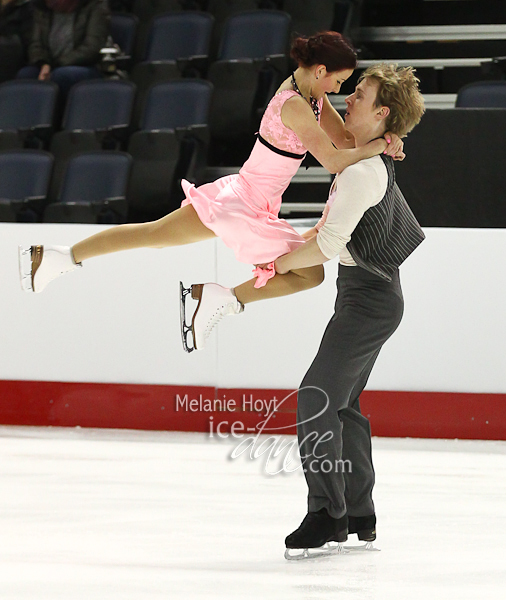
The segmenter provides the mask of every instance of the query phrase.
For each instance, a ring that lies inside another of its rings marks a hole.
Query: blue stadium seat
[[[185,4],[184,0],[134,0],[132,8],[132,13],[138,17],[140,24],[138,32],[136,47],[134,53],[136,62],[144,59],[146,46],[149,39],[150,28],[153,20],[156,16],[172,12],[180,12],[185,8]]]
[[[83,130],[114,133],[117,137],[119,131],[125,134],[130,124],[136,89],[136,85],[128,81],[106,80],[91,80],[80,82],[72,87],[68,99],[62,124],[63,130],[70,131]]]
[[[36,222],[46,199],[53,165],[53,158],[50,153],[36,150],[19,150],[15,151],[0,152],[0,221],[14,222],[18,221],[27,222]]]
[[[110,26],[111,36],[113,40],[121,49],[126,56],[131,57],[133,54],[139,21],[137,17],[134,15],[126,13],[113,13],[111,16]]]
[[[213,87],[209,81],[184,79],[155,85],[148,92],[141,122],[141,131],[136,133],[132,147],[139,148],[144,144],[148,147],[152,160],[167,161],[167,169],[163,171],[154,168],[152,162],[146,163],[145,168],[152,171],[144,184],[145,190],[144,197],[150,188],[157,190],[166,185],[168,190],[174,188],[174,181],[183,177],[196,182],[206,166],[209,139],[208,120]],[[170,133],[175,136],[175,142],[169,142]],[[154,181],[161,176],[165,183]],[[137,151],[128,149],[135,156],[139,155]],[[172,169],[172,177],[170,182],[167,178]],[[170,155],[164,155],[168,151]]]
[[[138,93],[134,116],[135,124],[139,121],[146,93],[152,85],[183,77],[203,77],[207,69],[210,42],[214,19],[211,14],[196,12],[184,12],[163,15],[155,18],[152,23],[143,62],[136,63],[132,69],[131,78],[138,86]]]
[[[291,19],[287,13],[271,10],[257,10],[244,12],[230,17],[226,24],[218,55],[219,60],[211,64],[207,78],[213,83],[215,89],[210,117],[211,135],[218,140],[230,142],[234,139],[249,137],[257,130],[261,115],[273,94],[286,75],[288,43]]]
[[[47,144],[52,133],[55,108],[58,94],[58,86],[51,82],[41,82],[29,80],[15,80],[0,84],[0,149],[4,150],[15,148],[30,147],[39,148]]]
[[[341,13],[344,9],[348,14],[353,3],[344,1],[314,0],[309,1],[305,0],[284,0],[283,9],[292,16],[292,31],[299,35],[313,35],[318,32],[332,29],[332,25],[334,20],[334,13],[338,6]]]
[[[208,125],[209,107],[213,89],[211,82],[201,80],[183,79],[154,85],[149,91],[147,95],[140,128],[142,130],[189,128],[195,125]]]
[[[130,132],[130,125],[136,90],[136,86],[132,82],[111,80],[91,80],[78,83],[72,88],[68,99],[62,124],[63,130],[55,134],[52,139],[50,149],[55,158],[55,165],[49,193],[50,202],[57,201],[68,160],[73,156],[86,152],[93,152],[103,150],[119,150],[125,146]]]
[[[271,10],[259,10],[255,11],[249,11],[231,16],[227,21],[223,34],[218,55],[218,60],[249,59],[264,59],[270,56],[282,56],[287,55],[291,20],[290,14],[284,12]]]
[[[152,21],[149,38],[145,56],[145,61],[160,61],[186,59],[196,56],[208,57],[209,47],[214,20],[213,16],[209,13],[191,12],[182,12],[158,16]]]
[[[223,31],[228,18],[233,15],[239,13],[258,9],[259,5],[259,0],[209,0],[207,4],[207,11],[214,15],[215,21],[212,37],[210,55],[214,60],[218,53],[218,49],[223,35]]]
[[[71,158],[67,165],[59,196],[59,201],[48,205],[44,213],[44,222],[91,223],[122,223],[126,221],[127,211],[126,195],[132,160],[131,156],[125,152],[107,151],[84,153]]]
[[[457,96],[456,107],[459,108],[501,108],[506,109],[506,81],[483,81],[469,84],[460,89]]]
[[[131,219],[136,221],[156,219],[179,207],[182,199],[182,192],[178,180],[184,177],[196,183],[206,164],[209,137],[207,124],[210,104],[213,88],[212,84],[204,80],[182,79],[152,86],[147,94],[140,123],[140,130],[131,136],[128,150],[134,160],[130,182],[128,202]]]

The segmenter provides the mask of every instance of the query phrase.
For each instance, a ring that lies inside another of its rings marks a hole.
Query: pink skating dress
[[[210,229],[232,249],[240,262],[259,264],[270,263],[280,256],[295,249],[306,241],[285,220],[278,217],[283,194],[299,167],[307,150],[293,131],[285,126],[281,119],[281,109],[286,100],[298,94],[291,90],[285,90],[274,96],[267,107],[262,119],[258,138],[248,159],[237,174],[226,176],[198,187],[183,179],[181,184],[186,197],[181,206],[191,203],[203,224]],[[275,273],[272,263],[267,269],[255,269],[254,273],[258,277],[255,287],[262,287]],[[319,102],[320,112],[323,104],[323,97]]]

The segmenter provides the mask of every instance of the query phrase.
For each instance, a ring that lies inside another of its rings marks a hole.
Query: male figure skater
[[[308,513],[297,530],[286,538],[287,558],[293,558],[288,549],[318,548],[329,541],[344,542],[348,533],[358,533],[359,540],[374,541],[376,520],[372,495],[374,476],[371,454],[370,422],[360,413],[359,398],[382,346],[398,327],[403,314],[403,300],[398,267],[424,239],[424,234],[396,184],[393,159],[380,155],[360,162],[347,168],[335,178],[323,216],[306,243],[275,261],[276,272],[283,274],[289,270],[321,264],[339,255],[338,294],[333,315],[324,334],[318,353],[302,382],[298,397],[297,426],[300,452],[308,488]],[[355,137],[358,147],[382,135],[388,130],[403,138],[420,120],[425,110],[413,69],[381,64],[367,69],[361,77],[354,93],[347,98],[346,127]],[[351,461],[351,472],[343,472],[344,461]]]

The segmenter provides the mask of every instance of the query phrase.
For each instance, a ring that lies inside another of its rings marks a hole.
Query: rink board
[[[265,399],[284,398],[286,392],[296,390],[316,352],[335,300],[336,260],[326,264],[326,281],[318,288],[293,296],[250,305],[245,314],[222,321],[205,351],[188,355],[182,352],[179,329],[179,282],[217,281],[229,287],[249,278],[252,266],[236,262],[231,251],[218,240],[173,249],[129,251],[89,261],[82,270],[55,281],[40,295],[22,293],[17,282],[17,244],[44,243],[70,244],[104,228],[99,226],[2,224],[0,228],[0,275],[4,284],[0,302],[2,333],[0,345],[0,424],[108,427],[192,431],[205,431],[211,416],[216,424],[224,412],[176,410],[175,395],[213,398],[246,394]],[[506,233],[502,230],[425,229],[427,239],[400,269],[406,307],[401,327],[383,348],[362,399],[362,411],[370,417],[374,435],[395,436],[506,439],[506,321],[503,308],[506,289],[506,270],[500,258],[506,254]],[[276,414],[277,427],[292,427],[295,420],[295,395]],[[253,410],[240,410],[245,426],[254,428],[265,419]]]

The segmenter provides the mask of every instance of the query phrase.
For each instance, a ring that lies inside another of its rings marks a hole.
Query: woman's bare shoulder
[[[281,112],[281,118],[284,125],[290,129],[295,130],[302,126],[307,126],[309,125],[312,130],[313,125],[317,125],[317,121],[315,120],[313,111],[307,102],[300,95],[294,95],[287,99],[283,104]]]

